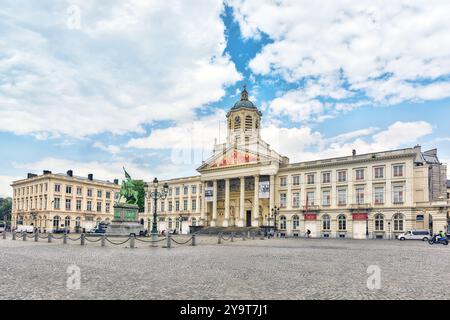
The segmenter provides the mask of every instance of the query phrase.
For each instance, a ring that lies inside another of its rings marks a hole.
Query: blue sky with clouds
[[[195,168],[210,155],[215,138],[223,142],[225,135],[225,114],[238,98],[242,85],[246,83],[251,97],[263,113],[263,137],[277,151],[295,161],[346,155],[356,148],[359,153],[422,145],[424,149],[438,148],[441,161],[446,162],[450,159],[450,20],[450,4],[446,1],[379,1],[273,1],[267,0],[121,1],[85,0],[32,2],[23,0],[3,0],[0,14],[0,195],[10,195],[10,182],[32,172],[38,173],[46,169],[61,173],[70,169],[83,176],[92,172],[96,177],[111,180],[122,175],[122,164],[136,178],[166,178],[196,174]]]

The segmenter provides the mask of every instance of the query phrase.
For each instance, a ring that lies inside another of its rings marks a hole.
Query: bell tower
[[[262,114],[252,102],[248,98],[248,93],[244,84],[241,94],[240,100],[233,106],[227,114],[227,144],[229,145],[234,144],[238,146],[256,144],[260,137],[260,127]]]

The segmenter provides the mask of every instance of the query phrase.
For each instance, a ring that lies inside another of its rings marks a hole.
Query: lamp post
[[[168,188],[169,188],[167,183],[164,184],[163,189],[162,191],[158,191],[158,180],[155,176],[155,178],[153,181],[153,185],[154,191],[150,192],[150,196],[154,201],[154,206],[153,219],[152,228],[151,232],[152,238],[156,238],[158,234],[157,227],[157,205],[158,199],[165,200],[167,196],[168,192]]]
[[[274,222],[274,232],[276,232],[276,217],[279,213],[280,207],[279,209],[276,205],[275,207],[271,209],[271,218],[273,218]]]

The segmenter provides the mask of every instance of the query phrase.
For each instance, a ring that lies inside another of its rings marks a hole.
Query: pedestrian
[[[310,236],[311,232],[308,228],[306,232],[306,237],[309,238],[310,238]]]

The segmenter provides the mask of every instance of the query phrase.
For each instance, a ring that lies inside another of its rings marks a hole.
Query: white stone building
[[[170,187],[168,197],[163,201],[158,201],[159,231],[169,229],[187,233],[190,225],[208,227],[264,227],[276,225],[277,232],[286,236],[302,236],[309,229],[312,237],[387,238],[394,238],[397,234],[410,229],[431,229],[435,232],[447,227],[447,193],[446,166],[440,163],[435,149],[423,152],[420,146],[410,148],[365,154],[353,154],[343,157],[296,163],[290,163],[288,158],[279,154],[260,138],[261,113],[248,98],[248,92],[244,89],[239,100],[227,114],[228,133],[226,143],[215,145],[213,156],[199,166],[197,176],[161,181],[161,185],[167,181]],[[152,184],[148,183],[145,213],[141,214],[141,222],[148,226],[153,217],[153,200],[148,197]]]

